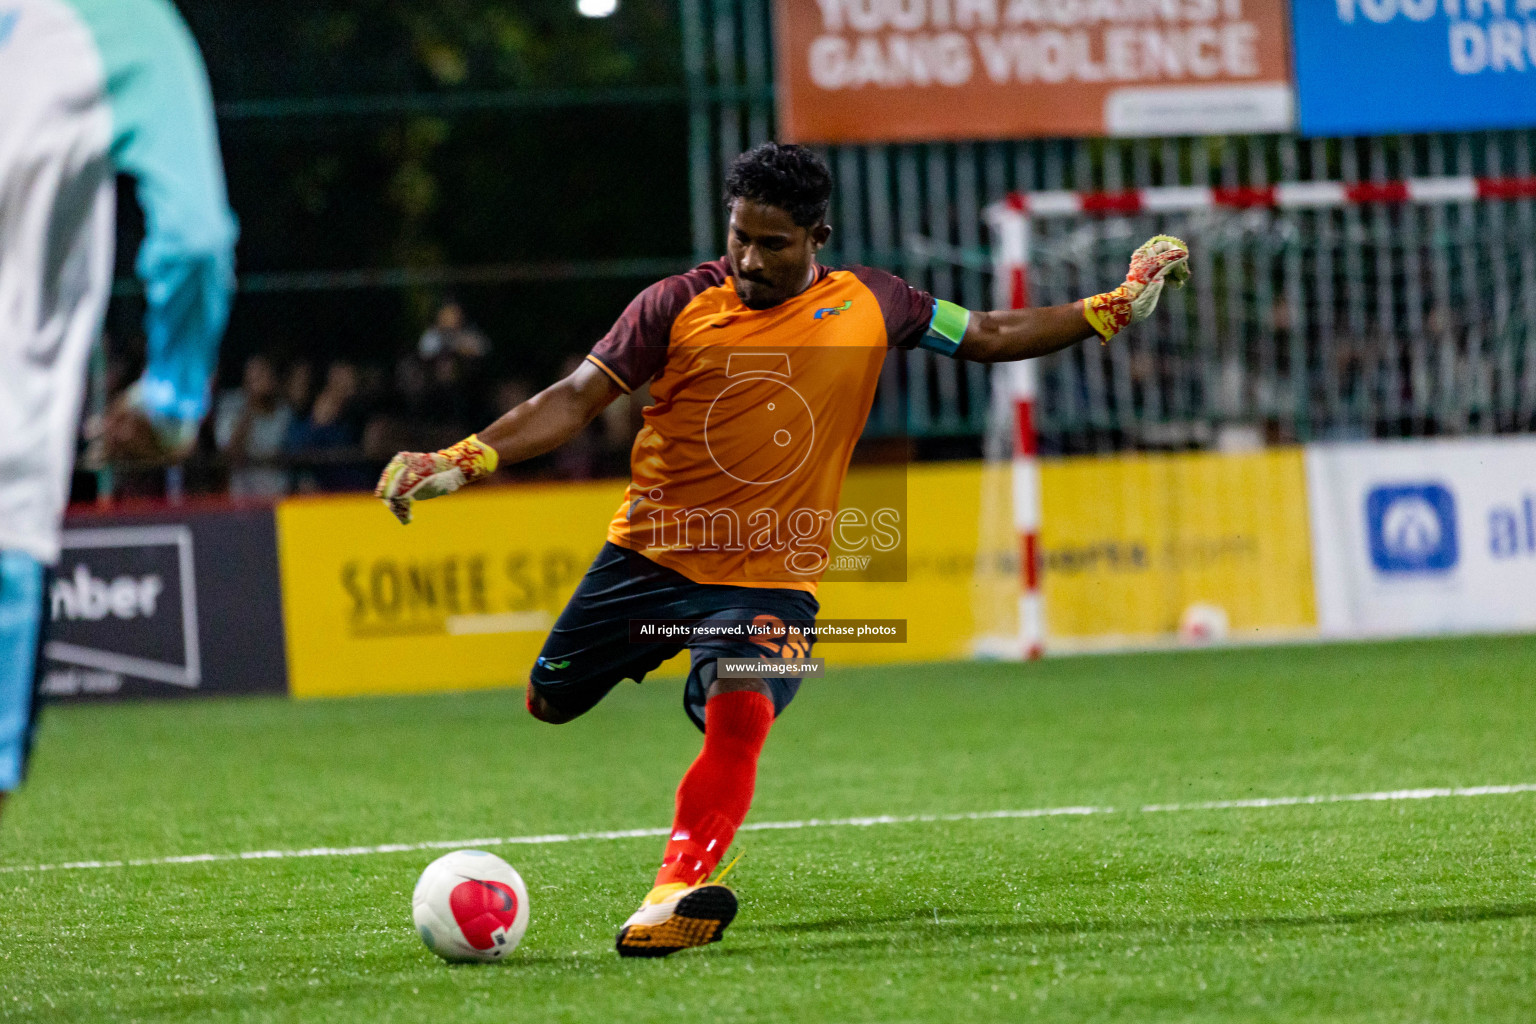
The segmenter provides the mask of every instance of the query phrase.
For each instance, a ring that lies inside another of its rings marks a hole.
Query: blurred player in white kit
[[[147,294],[147,362],[142,376],[105,417],[102,453],[113,462],[168,463],[185,455],[207,410],[209,386],[231,302],[236,224],[228,205],[205,66],[187,27],[167,0],[0,0],[0,802],[22,782],[36,714],[35,683],[45,614],[45,567],[59,558],[61,519],[68,498],[88,355],[100,330],[113,278],[115,178],[120,172],[135,177],[147,231],[135,266]]]

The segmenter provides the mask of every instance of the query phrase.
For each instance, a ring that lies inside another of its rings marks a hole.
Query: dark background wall
[[[494,343],[491,370],[541,383],[552,378],[567,355],[586,351],[660,265],[688,263],[687,128],[676,4],[670,0],[626,0],[610,19],[581,18],[571,0],[501,3],[478,0],[380,0],[280,6],[258,0],[178,0],[210,67],[233,206],[243,225],[238,255],[242,284],[224,349],[223,380],[231,384],[245,355],[255,351],[389,363],[412,346],[442,294],[456,294]],[[114,354],[129,365],[142,351],[139,300],[126,293],[113,302],[108,325]],[[119,278],[129,276],[143,223],[126,187],[120,205]],[[403,272],[404,287],[339,287],[335,272],[383,269]]]

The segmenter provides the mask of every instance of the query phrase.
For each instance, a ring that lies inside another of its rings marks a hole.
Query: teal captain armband
[[[934,311],[929,328],[919,343],[919,347],[947,356],[953,356],[958,350],[968,325],[971,314],[969,310],[947,300],[936,300]]]

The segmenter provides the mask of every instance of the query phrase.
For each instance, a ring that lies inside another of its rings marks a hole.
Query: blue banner
[[[1360,135],[1536,126],[1536,0],[1292,0],[1300,132],[1309,136]]]

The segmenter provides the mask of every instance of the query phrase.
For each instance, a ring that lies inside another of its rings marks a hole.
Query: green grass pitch
[[[808,684],[768,740],[751,822],[1095,805],[1111,813],[750,831],[738,837],[741,914],[722,944],[657,961],[620,961],[612,935],[649,886],[661,840],[639,837],[494,848],[522,872],[531,890],[532,924],[521,948],[500,965],[448,967],[426,952],[409,923],[409,891],[434,851],[33,871],[37,864],[666,826],[676,781],[699,747],[673,679],[622,688],[587,718],[563,727],[542,726],[523,713],[521,692],[316,702],[241,700],[49,709],[32,773],[1,824],[0,1018],[33,1021],[871,1021],[1533,1021],[1536,1011],[1536,793],[1155,813],[1144,805],[1536,782],[1536,637],[1064,658],[1034,665],[953,664],[839,672]]]

